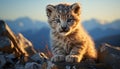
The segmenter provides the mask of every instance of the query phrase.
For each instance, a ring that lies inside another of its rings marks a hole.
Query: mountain
[[[92,20],[85,21],[84,20],[83,25],[85,28],[93,38],[95,40],[99,40],[97,39],[103,38],[108,36],[112,36],[115,35],[120,34],[120,20],[119,19],[112,22],[107,22],[103,24],[98,20],[94,19],[90,19]]]
[[[104,28],[106,27],[106,28],[119,29],[120,31],[120,20],[118,20],[120,19],[116,20],[112,22],[108,23],[110,24],[106,24],[105,23]]]
[[[15,20],[5,20],[9,27],[16,33],[23,31],[30,30],[28,29],[36,30],[41,29],[43,27],[48,27],[48,24],[44,22],[40,21],[34,21],[27,17],[20,17],[22,18],[18,18]]]
[[[100,21],[96,19],[90,19],[92,20],[87,20],[82,22],[82,23],[84,27],[87,31],[90,31],[94,29],[102,26],[102,24],[100,24]]]

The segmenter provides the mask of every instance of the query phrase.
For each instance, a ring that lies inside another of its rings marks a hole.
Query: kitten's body
[[[84,29],[80,23],[79,25],[80,21],[80,7],[78,3],[76,3],[72,5],[63,4],[55,5],[57,6],[49,5],[47,7],[47,11],[48,21],[51,27],[51,32],[52,46],[52,50],[53,56],[51,60],[55,62],[65,61],[68,62],[79,62],[84,58],[88,58],[95,59],[97,58],[97,54],[93,40],[91,38]]]

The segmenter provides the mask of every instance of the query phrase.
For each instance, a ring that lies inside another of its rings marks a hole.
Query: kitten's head
[[[75,3],[71,5],[65,4],[60,4],[53,6],[55,5],[48,5],[46,8],[46,10],[48,18],[49,25],[51,26],[52,30],[53,30],[63,35],[67,35],[74,31],[78,26],[79,25],[80,17],[80,5],[77,3]]]

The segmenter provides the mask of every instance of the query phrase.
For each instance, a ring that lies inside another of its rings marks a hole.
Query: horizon
[[[44,0],[46,1],[34,0],[27,1],[21,0],[18,1],[14,0],[0,0],[0,19],[9,20],[14,20],[21,17],[28,17],[33,20],[37,20],[47,22],[47,18],[45,10],[45,8],[48,4],[52,4],[55,5],[61,3],[73,3],[78,2],[80,3],[82,8],[81,7],[82,12],[81,17],[82,22],[86,20],[95,19],[105,22],[111,22],[115,20],[120,19],[120,4],[119,6],[120,1],[116,0],[108,0],[102,1],[104,0],[93,0],[89,1],[79,0],[78,1],[74,0],[71,1],[67,0],[66,1],[58,0],[54,1],[50,0],[52,1]]]
[[[83,23],[87,21],[92,21],[90,20],[98,21],[99,24],[109,24],[115,22],[113,21],[117,21],[120,20],[120,18],[118,19],[114,19],[116,20],[110,21],[102,20],[94,18],[91,18],[91,19],[79,21],[82,23]],[[24,19],[29,19],[34,22],[39,21],[39,22],[48,23],[47,21],[37,20],[33,19],[29,17],[25,17],[27,16],[23,17],[19,17],[15,19],[3,19],[6,21],[14,21]]]

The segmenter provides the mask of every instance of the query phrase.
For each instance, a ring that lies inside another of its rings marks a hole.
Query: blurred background
[[[5,20],[6,22],[12,30],[13,31],[17,34],[17,33],[21,33],[28,39],[32,42],[35,48],[41,50],[42,52],[45,48],[50,46],[50,38],[49,34],[50,30],[49,26],[47,22],[46,11],[46,6],[49,4],[53,4],[55,5],[61,3],[68,3],[73,4],[71,3],[79,2],[81,5],[81,22],[90,35],[92,36],[96,44],[96,46],[98,46],[102,43],[108,43],[114,45],[120,46],[120,4],[120,0],[70,0],[49,0],[0,0],[0,20]]]

